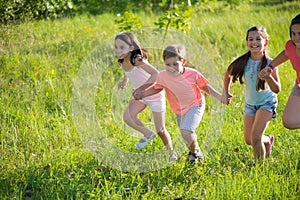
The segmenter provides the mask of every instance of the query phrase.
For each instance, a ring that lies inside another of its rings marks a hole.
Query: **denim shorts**
[[[258,109],[259,110],[261,109],[266,110],[272,112],[273,114],[272,118],[276,118],[277,98],[276,100],[275,98],[271,100],[262,105],[250,105],[246,103],[245,102],[244,111],[244,115],[247,116],[255,116]]]
[[[188,112],[181,116],[177,115],[176,116],[177,122],[180,129],[187,130],[192,132],[195,133],[197,128],[199,125],[205,110],[205,105],[201,105],[203,106],[195,106],[191,108]]]

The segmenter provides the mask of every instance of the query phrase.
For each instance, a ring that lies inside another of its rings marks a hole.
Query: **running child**
[[[262,79],[266,79],[264,77],[268,77],[270,73],[272,73],[273,69],[279,65],[289,60],[290,60],[294,70],[296,71],[296,78],[295,83],[293,87],[287,102],[282,116],[282,120],[283,124],[286,128],[291,130],[296,129],[300,129],[300,14],[299,14],[293,18],[290,24],[290,39],[286,43],[285,48],[274,60],[269,63],[268,67],[261,71],[261,75]]]
[[[170,45],[163,50],[163,58],[165,66],[165,70],[161,71],[157,76],[156,83],[144,90],[137,90],[134,92],[134,96],[137,100],[160,92],[164,89],[171,108],[176,115],[178,125],[180,129],[181,135],[189,151],[188,159],[190,163],[194,163],[198,161],[198,159],[204,159],[204,155],[200,150],[197,139],[196,130],[203,116],[205,108],[205,98],[201,91],[203,91],[208,94],[221,101],[221,95],[214,89],[200,72],[192,68],[186,67],[187,61],[185,57],[185,48],[181,45]]]
[[[134,89],[143,89],[149,85],[153,84],[159,71],[147,61],[148,57],[148,52],[142,48],[139,42],[134,34],[130,32],[121,32],[115,36],[114,40],[116,57],[120,60],[117,61],[124,71],[124,78],[118,85],[118,89],[124,89],[130,79]],[[151,109],[153,116],[156,129],[156,133],[160,136],[167,150],[171,152],[171,159],[176,160],[176,154],[174,154],[170,135],[165,127],[165,113],[166,105],[164,93],[161,92],[154,95],[139,100],[131,99],[123,115],[123,119],[129,126],[143,134],[143,136],[136,145],[135,148],[138,150],[146,146],[146,144],[156,136],[155,132],[144,126],[144,125],[138,117],[138,114],[142,112],[147,106]]]
[[[244,116],[244,137],[246,144],[253,146],[254,158],[263,160],[265,158],[270,156],[272,147],[274,140],[274,136],[270,135],[268,136],[264,135],[271,119],[276,117],[277,98],[277,94],[280,90],[280,82],[277,68],[274,68],[272,72],[261,81],[258,77],[258,72],[272,61],[267,55],[266,48],[268,44],[269,38],[265,28],[260,26],[255,26],[248,29],[246,36],[246,40],[248,51],[233,61],[229,66],[224,76],[224,87],[222,97],[222,102],[229,104],[233,95],[230,94],[230,83],[238,81],[243,85],[245,78],[245,93]]]

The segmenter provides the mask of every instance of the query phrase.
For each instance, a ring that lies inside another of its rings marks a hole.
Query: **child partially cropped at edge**
[[[157,93],[164,89],[171,108],[176,115],[178,125],[183,139],[186,145],[189,150],[189,154],[188,158],[189,162],[193,164],[198,161],[199,158],[204,160],[204,155],[200,150],[197,139],[196,130],[199,125],[205,110],[205,98],[201,91],[201,90],[217,99],[221,102],[221,95],[214,89],[200,72],[192,68],[185,67],[187,61],[185,57],[185,48],[181,45],[169,45],[163,52],[163,58],[166,69],[160,72],[157,77],[156,83],[144,90],[137,90],[133,92],[135,99],[140,99]]]

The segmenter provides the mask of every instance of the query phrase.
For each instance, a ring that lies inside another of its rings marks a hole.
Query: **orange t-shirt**
[[[194,69],[185,67],[183,73],[178,76],[173,76],[169,74],[166,70],[159,72],[156,83],[154,87],[156,89],[164,89],[171,108],[177,115],[184,115],[191,107],[205,104],[205,99],[203,95],[200,91],[200,87],[201,88],[208,85],[208,82],[201,73]]]
[[[287,56],[291,63],[293,67],[297,74],[296,83],[299,84],[300,84],[300,57],[297,56],[296,51],[296,47],[292,42],[292,40],[290,40],[286,43],[285,50],[285,55]]]

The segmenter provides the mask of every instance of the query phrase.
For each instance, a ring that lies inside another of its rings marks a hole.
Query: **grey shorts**
[[[187,130],[192,132],[195,133],[199,125],[205,110],[205,105],[201,105],[203,106],[195,106],[190,109],[187,113],[181,116],[177,115],[176,116],[178,125],[180,129]]]

